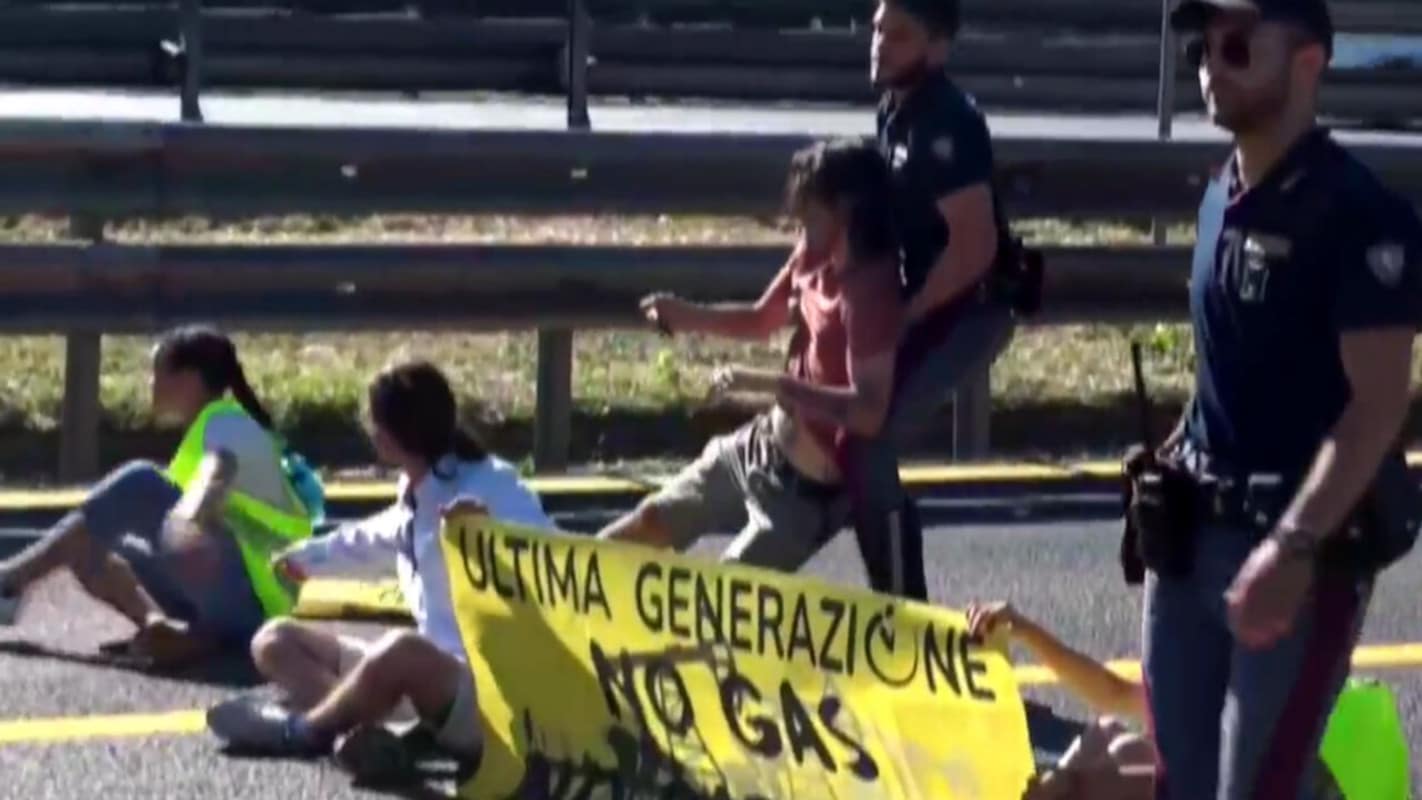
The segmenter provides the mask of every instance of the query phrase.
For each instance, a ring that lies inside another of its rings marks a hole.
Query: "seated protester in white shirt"
[[[302,479],[320,482],[292,470],[293,458],[247,378],[232,339],[213,327],[198,325],[170,329],[156,342],[151,363],[152,410],[160,425],[179,425],[185,432],[171,461],[163,466],[146,461],[129,461],[90,488],[84,500],[33,544],[0,564],[0,625],[13,624],[31,587],[56,571],[69,571],[85,593],[126,617],[137,628],[133,636],[99,646],[103,654],[134,666],[168,671],[229,650],[243,651],[263,622],[288,611],[292,598],[270,569],[269,556],[310,535],[322,495],[303,494]]]
[[[208,712],[208,727],[233,750],[300,757],[334,756],[336,763],[362,779],[388,779],[408,771],[413,761],[404,741],[383,724],[413,712],[442,750],[475,768],[482,751],[482,736],[474,685],[452,603],[439,535],[442,518],[454,510],[481,510],[502,521],[552,530],[555,526],[512,466],[487,453],[478,440],[458,428],[455,400],[445,376],[432,364],[414,361],[386,369],[369,386],[369,411],[374,447],[381,462],[401,469],[397,503],[379,514],[293,548],[277,557],[278,569],[297,582],[314,575],[370,575],[371,565],[394,569],[418,629],[393,631],[371,644],[286,618],[269,622],[253,639],[252,651],[257,668],[286,695],[280,704],[243,696]]]

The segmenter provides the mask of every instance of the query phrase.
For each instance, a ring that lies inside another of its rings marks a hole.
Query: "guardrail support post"
[[[98,471],[98,450],[100,407],[101,334],[96,331],[70,331],[66,337],[64,385],[61,416],[59,474],[60,481],[76,482],[94,478]],[[70,220],[71,234],[97,244],[104,240],[104,220],[94,217],[77,215]]]
[[[560,471],[566,469],[569,463],[571,440],[572,400],[573,334],[570,329],[538,329],[537,389],[534,440],[534,462],[538,471]]]
[[[1173,117],[1176,105],[1177,67],[1177,42],[1169,20],[1173,0],[1162,0],[1162,18],[1160,40],[1159,73],[1157,104],[1158,126],[1158,138],[1163,141],[1171,139],[1173,128]],[[1167,227],[1165,222],[1159,219],[1152,219],[1152,233],[1154,242],[1158,247],[1167,243]]]
[[[955,461],[978,459],[987,455],[990,447],[991,387],[991,364],[980,367],[978,372],[967,379],[955,392],[953,407],[953,453]]]
[[[186,122],[199,122],[203,120],[199,99],[202,79],[203,53],[201,7],[201,0],[180,0],[180,37],[184,59],[180,95],[181,119]]]
[[[566,75],[567,91],[568,128],[574,130],[586,130],[591,127],[588,106],[588,69],[590,57],[590,40],[591,19],[584,0],[568,0],[567,13],[568,30]]]
[[[1158,97],[1157,98],[1158,135],[1161,140],[1167,140],[1171,138],[1176,101],[1177,71],[1177,45],[1176,38],[1170,24],[1170,14],[1173,0],[1162,0],[1162,16],[1160,42]]]

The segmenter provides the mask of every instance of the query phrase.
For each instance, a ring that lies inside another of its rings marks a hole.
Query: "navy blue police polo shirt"
[[[906,298],[918,292],[948,243],[950,231],[937,206],[939,199],[976,184],[991,181],[994,167],[990,135],[986,120],[971,98],[950,81],[946,73],[938,69],[897,103],[892,93],[886,93],[880,104],[877,117],[878,145],[891,166],[895,185],[895,215],[903,245],[902,279]],[[994,197],[994,204],[999,226],[1003,223]]]
[[[1422,314],[1422,224],[1408,201],[1389,190],[1322,128],[1301,139],[1260,184],[1241,194],[1234,159],[1209,186],[1202,204],[1190,288],[1190,303],[1197,353],[1197,389],[1187,420],[1187,435],[1220,469],[1237,474],[1272,471],[1296,482],[1307,472],[1322,441],[1338,420],[1351,395],[1338,344],[1341,333],[1366,329],[1417,325]]]

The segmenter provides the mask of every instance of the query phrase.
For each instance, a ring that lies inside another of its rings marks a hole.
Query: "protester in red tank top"
[[[735,432],[712,439],[700,457],[636,509],[600,532],[598,538],[685,549],[706,533],[737,533],[722,559],[787,571],[797,570],[848,522],[849,503],[836,443],[850,430],[857,436],[874,436],[889,411],[902,315],[898,271],[899,244],[893,220],[891,170],[877,149],[860,142],[815,145],[795,155],[788,187],[789,212],[801,225],[801,238],[788,261],[755,303],[700,305],[666,295],[653,295],[642,303],[648,318],[668,333],[697,332],[762,341],[788,325],[795,329],[784,370],[770,371],[733,366],[717,370],[715,389],[772,396],[775,404]]]
[[[813,264],[802,248],[790,266],[792,294],[799,316],[797,331],[790,346],[786,373],[806,383],[823,387],[850,388],[853,384],[855,362],[889,353],[896,347],[904,319],[896,266],[892,258],[882,256],[840,266],[824,258]],[[794,404],[809,417],[805,425],[826,453],[835,454],[844,426],[827,414],[816,414],[813,400]]]

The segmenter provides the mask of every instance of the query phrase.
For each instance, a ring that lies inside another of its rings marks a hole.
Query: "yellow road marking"
[[[1109,480],[1120,475],[1120,467],[1117,461],[1092,461],[1064,465],[1013,463],[905,467],[900,471],[904,484],[916,487],[962,485],[1001,482],[1037,483],[1044,484],[1080,479]],[[658,474],[632,477],[600,476],[537,476],[530,479],[530,487],[541,494],[590,496],[646,492],[670,480],[671,475]],[[0,512],[66,509],[76,506],[84,499],[84,490],[73,488],[60,489],[0,491]],[[387,501],[393,498],[393,482],[355,481],[330,484],[326,489],[329,500],[352,502]],[[1414,467],[1422,467],[1422,451],[1407,454],[1408,463]]]
[[[170,712],[5,720],[0,720],[0,746],[8,744],[48,744],[89,740],[172,735],[189,735],[202,733],[205,729],[204,711],[198,710],[181,710]],[[1422,668],[1422,643],[1362,645],[1354,651],[1353,664],[1357,669]],[[1021,665],[1014,669],[1020,686],[1049,686],[1060,683],[1052,672],[1039,665]],[[1131,660],[1110,661],[1107,666],[1124,677],[1139,679],[1141,663]]]
[[[1355,669],[1401,669],[1422,667],[1422,643],[1363,645],[1354,649],[1352,664]],[[1015,672],[1019,685],[1026,686],[1055,685],[1059,682],[1054,673],[1039,665],[1016,666]],[[1107,663],[1108,668],[1127,679],[1139,680],[1141,673],[1140,661],[1116,660]]]
[[[1120,475],[1120,467],[1117,461],[1093,461],[1062,465],[1018,463],[924,466],[907,466],[900,471],[905,485],[918,487],[1010,482],[1048,484],[1080,479],[1109,480]],[[541,494],[590,496],[646,492],[670,480],[672,475],[658,474],[632,477],[600,476],[537,476],[530,479],[530,487]],[[66,509],[78,505],[84,498],[84,490],[72,488],[65,489],[0,491],[0,512]],[[393,483],[389,481],[356,481],[331,484],[326,489],[329,500],[352,502],[387,501],[393,498]],[[1422,466],[1422,451],[1408,454],[1408,463],[1415,467]]]
[[[203,731],[206,725],[204,712],[195,710],[150,714],[126,714],[56,718],[23,719],[0,722],[0,744],[38,744],[91,739],[104,739],[160,735],[195,734]]]

